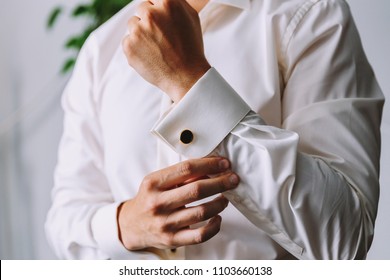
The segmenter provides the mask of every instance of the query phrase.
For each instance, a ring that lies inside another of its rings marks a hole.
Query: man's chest
[[[136,177],[134,188],[144,176],[158,168],[158,154],[157,139],[149,132],[161,115],[169,106],[162,104],[166,98],[160,90],[144,81],[127,63],[123,54],[118,50],[106,72],[98,89],[99,116],[104,142],[104,149],[106,172],[114,177],[123,176],[123,182],[127,181],[129,176]],[[228,82],[250,106],[252,110],[260,114],[269,125],[280,126],[280,113],[281,109],[279,72],[276,53],[271,39],[264,43],[265,35],[257,28],[248,31],[255,35],[239,32],[239,26],[227,30],[220,29],[213,31],[212,26],[209,26],[210,30],[204,34],[205,54],[210,64],[217,69]],[[219,111],[224,108],[214,108]],[[204,94],[212,94],[211,91]]]

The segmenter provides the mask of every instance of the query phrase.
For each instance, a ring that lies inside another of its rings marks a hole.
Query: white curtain
[[[62,113],[60,107],[60,96],[67,77],[58,75],[62,63],[69,54],[64,52],[63,44],[69,36],[81,30],[83,22],[72,22],[66,17],[61,18],[55,30],[48,32],[45,27],[48,14],[53,7],[59,4],[69,8],[79,0],[46,0],[34,1],[23,0],[19,1],[4,1],[0,10],[0,259],[48,259],[55,258],[48,245],[44,233],[44,223],[46,214],[50,204],[50,193],[53,183],[52,176],[56,160],[57,148],[62,128]]]
[[[44,234],[43,226],[46,213],[50,204],[50,191],[52,187],[52,176],[55,164],[57,146],[62,126],[62,113],[60,107],[60,97],[63,87],[65,78],[57,77],[47,87],[37,94],[31,94],[32,98],[26,102],[27,106],[23,106],[19,109],[21,103],[18,97],[17,89],[2,93],[1,100],[2,112],[6,105],[5,111],[11,111],[6,118],[0,118],[0,243],[0,259],[45,259],[54,257],[47,245]]]

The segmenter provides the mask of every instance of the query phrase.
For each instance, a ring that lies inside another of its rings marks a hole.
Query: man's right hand
[[[132,199],[125,202],[118,208],[118,222],[120,238],[124,246],[129,250],[139,250],[151,248],[170,249],[188,245],[198,244],[207,241],[219,232],[221,224],[221,218],[218,214],[228,206],[228,200],[221,195],[211,201],[196,206],[186,207],[186,205],[237,187],[240,178],[229,170],[230,164],[226,159],[216,157],[206,158],[189,160],[152,173],[144,178],[137,195]],[[189,226],[211,219],[207,224],[195,229]],[[207,177],[212,174],[212,178]]]

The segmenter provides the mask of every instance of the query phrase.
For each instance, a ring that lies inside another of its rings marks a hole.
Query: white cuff
[[[203,157],[211,153],[234,128],[247,114],[251,109],[245,102],[214,68],[211,68],[190,90],[180,102],[169,112],[160,119],[153,128],[151,132],[165,142],[178,153],[189,158],[198,158]]]
[[[105,206],[98,210],[94,216],[91,223],[92,231],[99,248],[102,252],[108,255],[110,259],[123,260],[127,260],[131,259],[135,260],[150,259],[159,259],[159,257],[152,253],[140,251],[133,252],[126,249],[123,245],[119,239],[117,221],[117,209],[120,203],[113,203]]]

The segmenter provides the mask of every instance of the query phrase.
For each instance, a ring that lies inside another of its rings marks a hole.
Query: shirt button
[[[193,141],[194,137],[193,133],[189,130],[184,130],[183,132],[182,130],[180,137],[180,141],[184,144],[189,144]]]

